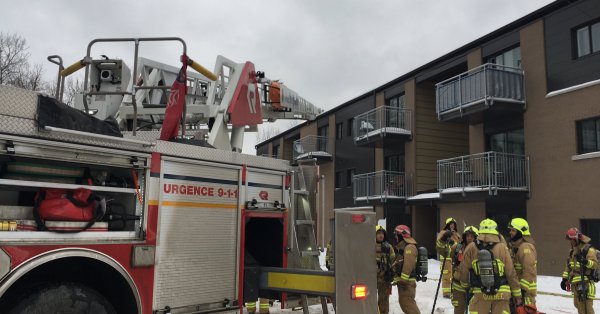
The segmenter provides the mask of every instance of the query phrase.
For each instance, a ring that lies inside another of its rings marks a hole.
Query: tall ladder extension
[[[320,249],[317,244],[315,228],[316,224],[314,217],[317,217],[319,181],[319,167],[314,160],[305,160],[303,161],[298,161],[298,166],[294,168],[294,173],[291,189],[291,199],[294,211],[291,216],[293,228],[291,238],[293,242],[291,247],[290,266],[294,268],[317,270],[321,270],[319,259]],[[304,314],[308,314],[309,297],[304,294],[300,296]],[[320,300],[324,314],[328,314],[327,299],[321,295]]]

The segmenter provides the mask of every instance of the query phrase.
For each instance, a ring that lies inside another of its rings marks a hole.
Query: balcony
[[[403,140],[411,137],[411,111],[401,108],[385,106],[376,108],[361,114],[355,117],[353,126],[354,130],[354,141],[356,145],[363,145],[370,144],[385,140]]]
[[[404,200],[411,195],[412,190],[411,185],[411,176],[405,173],[389,171],[380,171],[376,172],[356,175],[353,178],[353,197],[355,202],[368,202],[383,203],[391,201],[397,201]]]
[[[488,63],[464,73],[436,84],[436,104],[438,119],[442,121],[463,120],[476,123],[481,120],[482,112],[491,109],[498,111],[516,111],[521,112],[525,110],[526,99],[524,85],[524,72],[520,69],[497,65]]]
[[[306,136],[298,140],[294,141],[293,146],[293,155],[294,161],[310,159],[315,159],[318,161],[331,161],[333,158],[329,144],[328,138],[323,136]]]
[[[438,189],[442,195],[442,199],[445,195],[461,193],[463,197],[468,193],[484,192],[490,195],[498,195],[499,192],[515,192],[528,193],[530,190],[530,172],[529,157],[523,155],[519,155],[495,152],[487,152],[483,153],[441,160],[437,161],[438,181]]]

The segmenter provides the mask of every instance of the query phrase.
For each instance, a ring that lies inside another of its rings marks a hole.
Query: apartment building
[[[600,248],[600,3],[596,0],[555,1],[554,2],[489,34],[324,113],[315,120],[301,124],[257,145],[257,154],[273,155],[293,162],[305,158],[317,158],[325,178],[326,208],[330,217],[334,208],[371,206],[379,218],[385,218],[388,230],[401,223],[411,226],[418,241],[433,251],[436,233],[447,217],[455,217],[460,224],[475,225],[486,216],[495,219],[503,232],[512,217],[526,217],[537,241],[539,271],[543,274],[560,274],[569,248],[563,236],[567,228],[574,226],[591,236],[596,246]]]

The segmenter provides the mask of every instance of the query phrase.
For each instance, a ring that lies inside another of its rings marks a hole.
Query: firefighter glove
[[[561,289],[565,291],[569,291],[567,289],[568,282],[567,279],[563,278],[560,284]]]

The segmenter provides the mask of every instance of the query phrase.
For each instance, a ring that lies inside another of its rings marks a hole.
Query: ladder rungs
[[[314,221],[312,220],[296,220],[296,225],[314,225]]]
[[[300,252],[302,256],[319,256],[320,252],[318,251],[302,251]]]

